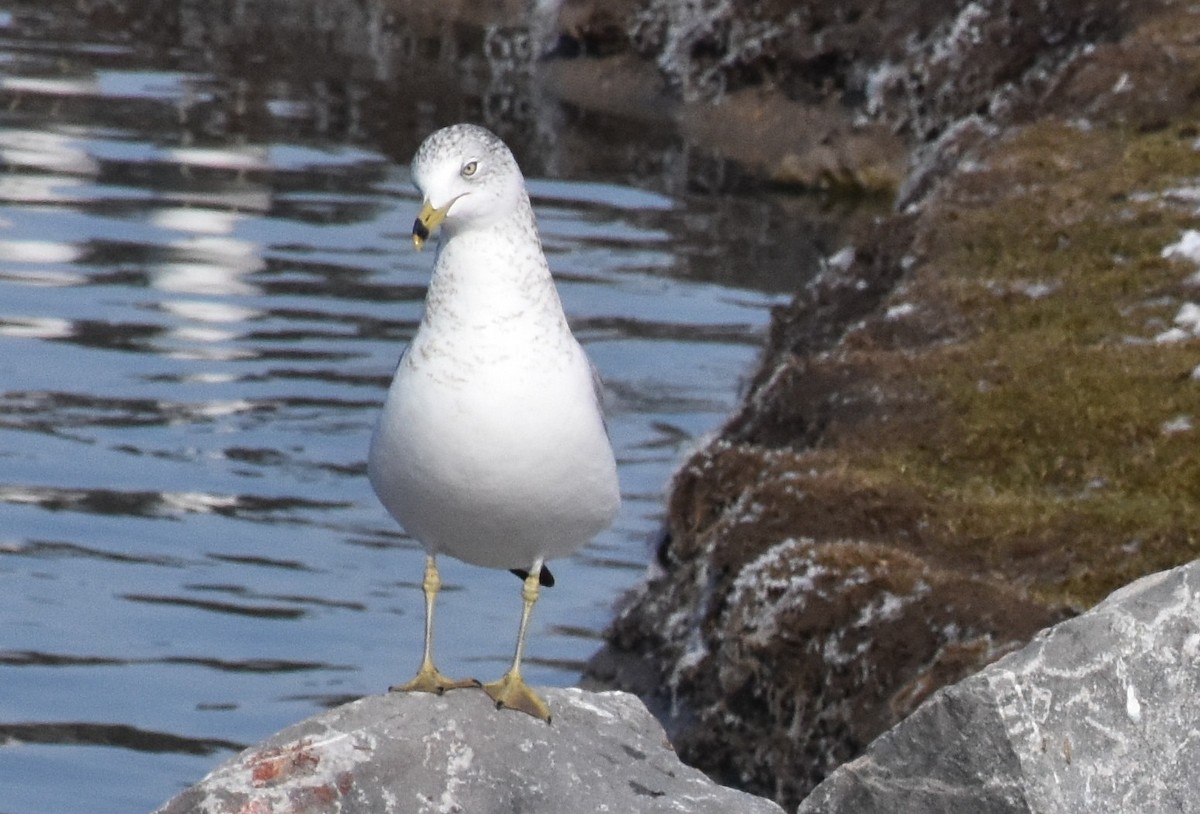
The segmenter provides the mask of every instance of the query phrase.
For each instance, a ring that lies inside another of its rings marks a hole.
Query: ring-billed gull
[[[369,449],[369,479],[385,508],[427,551],[423,588],[426,606],[424,656],[416,678],[394,690],[442,692],[480,682],[448,679],[434,667],[431,654],[434,604],[440,585],[436,557],[443,553],[475,565],[512,570],[523,578],[523,608],[512,666],[500,680],[483,686],[499,707],[510,707],[550,721],[549,708],[524,682],[520,669],[530,615],[542,584],[554,584],[544,560],[571,554],[612,523],[620,502],[615,460],[606,431],[595,370],[569,328],[538,237],[533,211],[517,161],[501,139],[482,127],[463,123],[436,131],[423,142],[412,161],[412,178],[425,199],[412,231],[417,249],[440,226],[438,249],[419,328],[400,359]]]

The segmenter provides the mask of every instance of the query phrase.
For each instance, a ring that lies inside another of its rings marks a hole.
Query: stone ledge
[[[825,812],[979,812],[985,814],[1117,812],[1180,812],[1200,809],[1200,670],[1200,565],[1199,561],[1142,578],[1119,590],[1087,613],[1043,631],[1027,647],[1003,658],[973,676],[937,692],[911,716],[873,742],[863,755],[837,769],[802,802],[798,814]]]
[[[521,812],[669,812],[777,814],[783,810],[770,801],[718,785],[678,760],[659,724],[635,696],[619,692],[594,693],[576,689],[539,689],[554,711],[552,726],[513,711],[497,711],[482,692],[463,690],[440,696],[393,693],[362,698],[295,724],[234,757],[160,808],[158,814],[297,811],[383,814],[387,812],[470,812],[474,814]]]

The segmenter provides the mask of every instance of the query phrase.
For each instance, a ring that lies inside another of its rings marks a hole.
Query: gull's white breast
[[[554,558],[572,553],[610,524],[620,504],[616,468],[597,399],[591,367],[582,349],[566,329],[517,319],[465,329],[457,324],[425,324],[400,362],[371,445],[369,467],[370,481],[389,512],[432,553],[444,553],[473,564],[499,568],[528,568],[537,557]]]

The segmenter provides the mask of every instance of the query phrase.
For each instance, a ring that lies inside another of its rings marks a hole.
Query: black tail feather
[[[539,584],[544,587],[553,587],[555,584],[555,578],[547,566],[543,564],[539,576]],[[525,569],[509,569],[513,574],[524,580],[528,577],[529,571]]]

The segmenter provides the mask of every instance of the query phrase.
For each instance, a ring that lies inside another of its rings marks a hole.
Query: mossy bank
[[[1200,225],[1200,19],[1186,5],[1130,2],[1107,7],[1100,22],[1086,4],[1011,15],[1017,4],[975,3],[949,9],[941,22],[926,20],[903,64],[941,70],[945,84],[902,83],[902,100],[884,95],[875,122],[889,117],[908,141],[910,160],[894,215],[883,216],[829,260],[828,270],[776,314],[764,356],[739,412],[681,467],[673,485],[658,571],[622,608],[589,672],[589,681],[635,689],[657,708],[683,757],[719,778],[793,806],[826,774],[917,707],[929,694],[1021,646],[1039,629],[1080,611],[1138,576],[1197,558],[1200,538],[1200,273],[1187,255],[1187,231]],[[1020,65],[1010,49],[978,50],[992,32],[1031,49]],[[952,54],[975,66],[956,98]],[[1048,24],[1070,33],[1048,46],[1027,30]]]
[[[1190,228],[1200,225],[1196,212],[1200,159],[1196,127],[1184,120],[1144,134],[1125,127],[1085,127],[1052,117],[1007,134],[935,196],[907,259],[913,271],[883,305],[883,317],[849,332],[837,356],[879,385],[883,407],[852,423],[811,455],[814,471],[831,471],[850,490],[868,489],[917,506],[905,530],[911,550],[1026,589],[1044,603],[1083,609],[1135,577],[1189,560],[1200,552],[1200,458],[1194,421],[1200,420],[1200,340],[1186,328],[1170,331],[1200,293],[1195,263],[1163,255]]]

